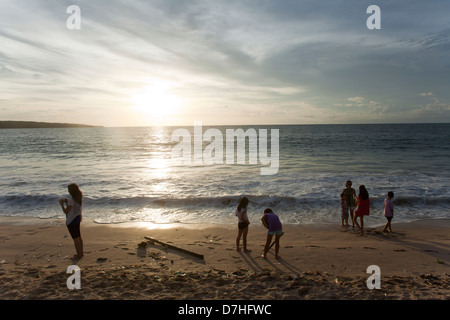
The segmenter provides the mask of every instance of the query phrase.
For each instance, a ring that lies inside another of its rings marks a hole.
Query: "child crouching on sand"
[[[266,259],[267,252],[268,252],[271,246],[271,242],[274,234],[275,236],[275,258],[277,259],[279,258],[278,254],[280,245],[279,241],[281,237],[284,233],[282,230],[282,225],[278,216],[269,208],[264,209],[264,215],[261,220],[263,224],[268,230],[266,242],[262,258]]]

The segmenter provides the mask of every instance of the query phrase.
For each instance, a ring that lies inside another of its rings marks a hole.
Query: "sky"
[[[154,126],[159,125],[192,126],[196,120],[208,125],[323,124],[366,123],[450,122],[450,0],[370,0],[310,0],[90,0],[0,0],[0,120],[16,120],[79,123],[111,127],[122,126]],[[366,12],[370,4],[380,7],[379,29],[368,29],[367,20],[372,21],[374,11]],[[77,5],[81,13],[76,17],[76,11],[68,10],[71,5]]]

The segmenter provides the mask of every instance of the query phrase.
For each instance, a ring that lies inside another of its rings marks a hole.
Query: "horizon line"
[[[382,122],[366,123],[362,122],[360,123],[290,123],[268,124],[206,124],[202,123],[202,126],[208,127],[212,127],[247,126],[245,127],[252,126],[324,126],[333,125],[338,126],[343,125],[408,125],[431,124],[450,124],[450,122],[394,122],[390,123]],[[72,128],[84,128],[88,127],[95,128],[137,128],[160,127],[189,127],[194,126],[196,121],[192,124],[174,125],[136,125],[110,126],[87,124],[78,123],[56,122],[39,121],[23,120],[0,120],[0,122],[5,122],[30,123],[43,124],[54,125],[58,125],[61,127],[50,127],[53,128],[64,128],[63,125]],[[25,129],[28,127],[17,127],[17,129]],[[33,128],[40,129],[37,127],[29,127],[30,129]],[[2,129],[10,128],[14,129],[11,127],[6,127]]]

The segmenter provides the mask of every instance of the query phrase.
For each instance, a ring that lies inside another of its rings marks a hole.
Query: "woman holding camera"
[[[82,217],[82,193],[77,185],[73,183],[68,186],[68,190],[70,195],[70,199],[65,198],[59,200],[59,202],[63,211],[66,215],[66,224],[69,231],[74,242],[75,248],[77,253],[75,257],[79,259],[83,258],[83,241],[81,237],[80,228]]]

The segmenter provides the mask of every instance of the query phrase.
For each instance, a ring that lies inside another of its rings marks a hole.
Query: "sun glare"
[[[161,123],[171,122],[168,118],[175,115],[180,109],[183,103],[180,97],[172,92],[171,91],[171,86],[159,84],[160,85],[150,85],[132,95],[132,102],[137,112],[141,115],[147,117],[149,121]]]

